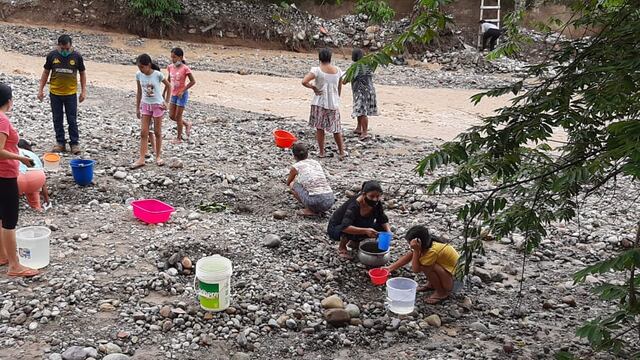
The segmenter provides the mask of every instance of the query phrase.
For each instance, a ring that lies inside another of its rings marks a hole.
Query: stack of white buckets
[[[46,267],[50,261],[50,241],[49,237],[51,232],[49,228],[41,226],[30,226],[16,230],[16,242],[19,260],[20,264],[31,268],[38,269]]]
[[[21,228],[16,231],[16,241],[18,256],[20,264],[35,269],[40,269],[46,267],[50,262],[50,237],[51,231],[49,228],[41,226],[30,226]],[[47,169],[47,171],[58,170],[60,167],[60,155],[45,152],[42,163],[37,157],[30,157],[40,165],[36,167]]]

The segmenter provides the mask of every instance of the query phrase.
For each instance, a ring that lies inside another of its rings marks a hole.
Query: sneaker
[[[65,145],[57,144],[52,148],[51,152],[54,153],[59,153],[64,152],[66,151],[66,147]]]
[[[71,145],[71,153],[74,155],[79,155],[81,154],[81,150],[80,146],[76,144],[77,145]]]

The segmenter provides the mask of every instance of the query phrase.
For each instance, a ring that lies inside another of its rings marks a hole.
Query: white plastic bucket
[[[230,304],[230,295],[232,268],[232,262],[228,259],[220,255],[215,255],[203,258],[196,262],[196,272],[194,282],[194,286],[201,308],[207,311],[222,311],[228,308]]]
[[[38,269],[46,267],[49,264],[50,258],[49,252],[50,248],[50,241],[49,237],[51,232],[49,228],[41,226],[31,226],[16,230],[16,241],[19,260],[20,264],[31,268]]]
[[[45,153],[43,157],[44,167],[45,169],[50,170],[56,170],[60,168],[60,163],[61,159],[60,155],[53,153]]]
[[[387,301],[388,309],[392,312],[401,315],[409,314],[414,311],[417,283],[411,279],[400,277],[390,279],[386,281],[387,292]]]

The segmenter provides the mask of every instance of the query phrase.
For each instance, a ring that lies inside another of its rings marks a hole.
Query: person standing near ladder
[[[502,31],[500,30],[498,26],[485,20],[480,20],[482,35],[483,33],[481,51],[484,51],[488,39],[490,43],[489,46],[490,51],[494,50],[498,38],[502,35]]]

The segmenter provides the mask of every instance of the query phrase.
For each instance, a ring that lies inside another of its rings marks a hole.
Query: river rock
[[[438,314],[433,314],[429,316],[424,320],[431,326],[436,327],[440,327],[441,325],[441,320]]]
[[[62,353],[62,359],[65,360],[85,360],[88,356],[88,355],[84,348],[79,346],[72,346],[68,348]]]
[[[485,325],[480,322],[474,322],[469,325],[469,328],[473,330],[478,332],[487,333],[489,332],[489,328]]]
[[[321,306],[326,309],[332,309],[337,308],[342,309],[344,308],[344,304],[343,300],[336,295],[333,295],[326,298],[321,301]]]
[[[473,273],[475,275],[479,277],[485,283],[489,283],[492,281],[492,277],[491,273],[487,270],[482,268],[476,267],[475,266]]]
[[[358,306],[354,304],[350,304],[346,305],[345,309],[349,314],[351,318],[358,318],[360,315],[360,310]]]
[[[105,353],[108,354],[114,354],[121,353],[122,351],[121,347],[113,343],[107,343],[105,346]]]
[[[572,307],[576,307],[577,305],[576,300],[574,296],[569,295],[564,297],[561,300],[563,303],[568,305]]]
[[[513,353],[514,349],[514,347],[513,343],[509,342],[505,342],[507,343],[503,344],[503,351],[508,354],[509,354]]]
[[[350,322],[350,318],[349,314],[346,310],[337,308],[333,308],[328,310],[324,312],[325,319],[328,323],[336,327],[347,326]]]
[[[109,354],[102,358],[102,360],[130,360],[130,357],[127,355],[119,353],[112,353],[114,354]]]
[[[160,315],[164,318],[172,318],[173,316],[172,308],[169,306],[163,306],[160,310]]]
[[[114,306],[110,303],[102,303],[101,305],[100,303],[99,310],[102,312],[112,312],[116,310],[115,306]]]
[[[253,358],[249,354],[241,352],[236,352],[231,358],[231,360],[250,360]]]
[[[270,235],[266,235],[263,242],[264,246],[268,247],[269,248],[276,248],[280,246],[281,244],[281,239],[279,236],[272,234],[268,234]]]
[[[122,171],[116,171],[113,176],[114,178],[118,180],[122,180],[126,178],[127,174],[126,172]]]
[[[23,313],[20,313],[19,315],[14,318],[13,318],[11,322],[16,325],[21,325],[25,323],[27,319],[27,315]]]

